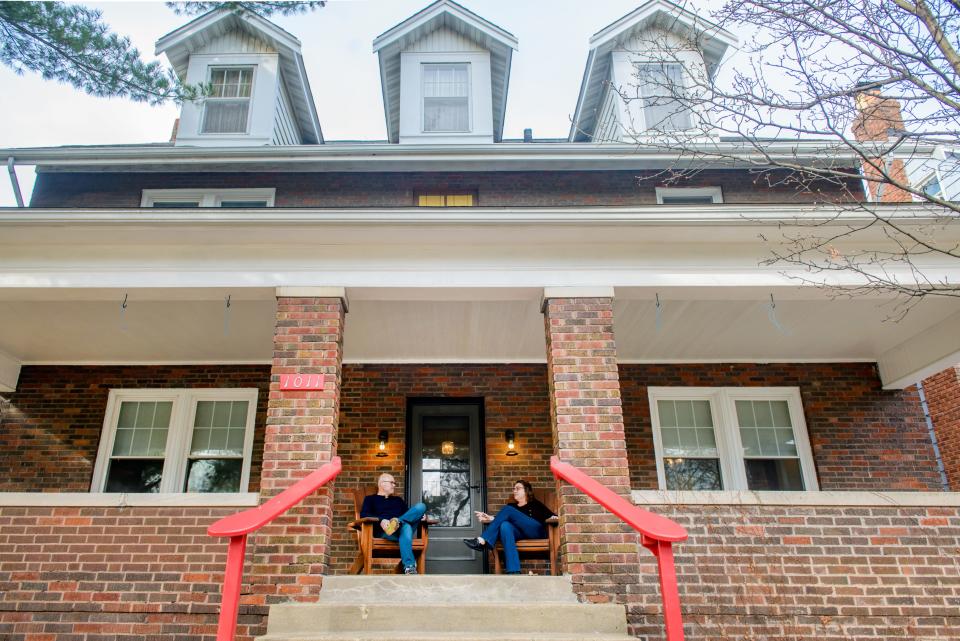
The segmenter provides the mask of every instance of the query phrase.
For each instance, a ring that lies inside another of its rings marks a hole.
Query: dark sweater
[[[408,509],[407,505],[404,499],[394,495],[387,497],[377,494],[365,496],[361,507],[360,518],[370,517],[374,517],[380,520],[396,518],[405,513]],[[384,534],[378,522],[374,530],[375,535],[378,536]]]
[[[521,506],[516,503],[508,503],[513,507],[542,524],[548,519],[556,515],[548,508],[539,501],[535,499],[530,499],[525,505]]]

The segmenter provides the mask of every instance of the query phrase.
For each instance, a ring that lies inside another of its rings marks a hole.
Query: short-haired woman
[[[516,545],[516,540],[546,538],[547,534],[545,522],[550,518],[556,516],[552,511],[535,498],[533,488],[528,481],[521,479],[514,484],[513,495],[516,503],[508,503],[494,517],[484,512],[474,512],[481,523],[490,523],[479,537],[464,539],[464,544],[477,551],[481,551],[486,547],[493,549],[498,540],[502,543],[505,558],[506,574],[520,574],[519,556]]]

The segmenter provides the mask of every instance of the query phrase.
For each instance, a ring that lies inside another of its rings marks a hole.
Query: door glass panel
[[[473,514],[470,485],[470,445],[469,416],[424,416],[422,420],[422,462],[423,500],[427,507],[427,516],[438,521],[437,527],[470,527]]]

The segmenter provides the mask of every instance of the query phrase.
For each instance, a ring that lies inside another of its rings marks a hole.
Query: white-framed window
[[[718,490],[790,491],[818,491],[818,485],[804,417],[799,389],[790,387],[649,387],[648,391],[660,489],[693,491]]]
[[[710,204],[722,204],[723,202],[721,187],[656,187],[656,196],[658,204],[672,204],[687,205]]]
[[[422,63],[422,73],[423,119],[423,132],[430,133],[453,132],[470,132],[470,63]]]
[[[204,99],[204,110],[200,134],[226,134],[247,133],[255,66],[238,66],[222,67],[210,66],[208,81],[211,86],[211,94]]]
[[[690,106],[684,102],[687,94],[683,77],[683,66],[678,63],[636,63],[636,69],[639,91],[643,106],[644,129],[659,132],[681,131],[690,129],[692,125]]]
[[[206,207],[251,208],[273,207],[275,198],[275,188],[255,188],[251,189],[142,189],[141,207],[164,208],[189,208]]]
[[[221,389],[114,389],[110,391],[91,488],[91,492],[158,493],[203,493],[246,492],[249,480],[258,390],[254,388],[225,388]]]

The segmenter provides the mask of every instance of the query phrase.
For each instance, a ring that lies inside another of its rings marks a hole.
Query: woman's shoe
[[[485,546],[476,538],[464,538],[463,542],[467,547],[476,551],[483,551]]]

